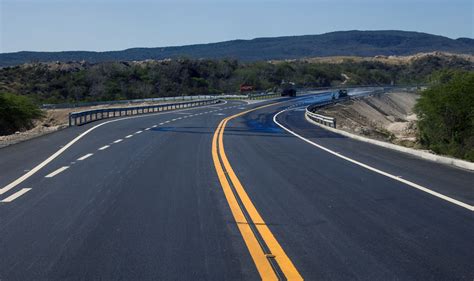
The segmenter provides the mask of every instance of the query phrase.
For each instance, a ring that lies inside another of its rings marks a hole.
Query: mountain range
[[[281,37],[259,38],[248,40],[234,40],[214,43],[169,47],[143,48],[134,48],[118,51],[107,51],[103,52],[85,51],[39,52],[26,51],[7,53],[0,53],[0,67],[10,66],[33,62],[41,62],[58,61],[62,62],[75,61],[87,61],[93,63],[109,61],[132,61],[152,59],[156,60],[170,58],[185,57],[199,59],[203,58],[210,59],[217,59],[226,58],[247,61],[297,59],[301,58],[335,56],[357,56],[368,57],[380,55],[410,55],[423,52],[440,51],[454,53],[474,54],[474,38],[463,38],[453,39],[441,36],[417,32],[389,30],[373,31],[362,31],[354,30],[333,32],[317,35],[289,36]]]

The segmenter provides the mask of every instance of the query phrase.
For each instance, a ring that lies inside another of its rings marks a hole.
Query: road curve
[[[470,205],[474,202],[473,173],[345,138],[308,123],[301,108],[315,99],[311,96],[293,99],[281,99],[252,104],[238,101],[212,106],[146,116],[109,123],[91,131],[29,177],[0,196],[0,280],[241,280],[270,279],[344,280],[351,279],[374,280],[472,280],[474,276],[474,219],[473,212],[335,156],[303,141],[278,126],[273,120],[276,113],[292,107],[277,116],[277,120],[282,126],[320,145],[388,173],[393,174]],[[0,188],[5,187],[33,169],[72,140],[98,124],[87,124],[0,149]]]

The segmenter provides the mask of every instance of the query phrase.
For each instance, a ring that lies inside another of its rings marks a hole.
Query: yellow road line
[[[212,147],[213,158],[217,173],[225,194],[227,200],[237,222],[246,222],[245,224],[238,224],[239,228],[242,226],[248,227],[248,231],[240,230],[253,259],[263,280],[273,280],[277,277],[269,262],[247,222],[230,187],[219,159],[220,156],[225,169],[244,207],[260,235],[269,249],[275,260],[283,273],[288,280],[303,280],[301,276],[260,215],[245,190],[232,168],[225,153],[223,142],[223,134],[228,121],[232,119],[252,111],[277,104],[273,103],[242,112],[238,114],[228,117],[221,121],[214,135]],[[247,241],[254,241],[258,244],[252,244]],[[272,274],[268,274],[268,266],[270,269]],[[239,213],[237,217],[235,213]]]
[[[259,273],[263,280],[278,280],[278,279],[269,262],[252,231],[235,197],[227,180],[223,169],[218,157],[217,144],[218,134],[221,129],[223,122],[222,120],[214,134],[212,145],[212,154],[213,160],[217,174],[233,216],[236,222],[240,232],[256,266]]]

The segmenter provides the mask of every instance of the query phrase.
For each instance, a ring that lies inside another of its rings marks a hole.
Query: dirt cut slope
[[[392,92],[394,93],[378,94],[359,98],[327,107],[318,111],[321,114],[336,118],[338,128],[352,133],[408,146],[415,146],[417,140],[416,136],[417,132],[416,127],[416,116],[413,112],[414,106],[419,95],[417,93],[399,92]]]

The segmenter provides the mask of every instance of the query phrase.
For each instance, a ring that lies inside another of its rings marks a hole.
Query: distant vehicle
[[[286,96],[295,97],[297,92],[296,90],[295,83],[282,81],[280,88],[281,92],[281,96]]]
[[[339,98],[343,98],[348,96],[348,91],[345,89],[340,89],[338,94],[339,94],[338,96]]]
[[[245,84],[241,84],[243,85],[240,85],[240,92],[247,92],[252,91],[254,90],[254,86]]]

